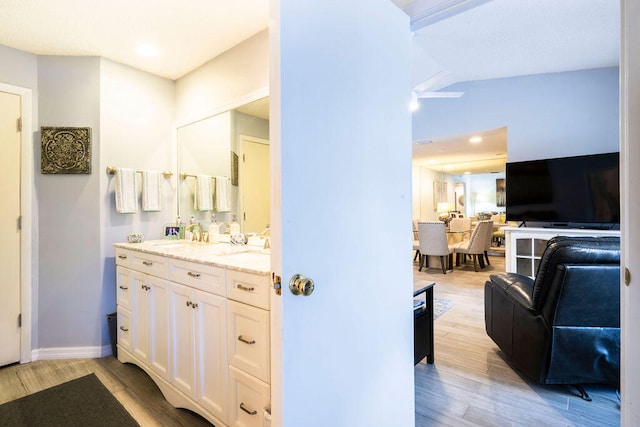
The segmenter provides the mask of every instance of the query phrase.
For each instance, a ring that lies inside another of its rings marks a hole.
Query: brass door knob
[[[291,292],[295,295],[299,295],[310,296],[314,289],[314,282],[310,279],[303,276],[299,274],[296,274],[291,277],[289,284],[289,288]]]

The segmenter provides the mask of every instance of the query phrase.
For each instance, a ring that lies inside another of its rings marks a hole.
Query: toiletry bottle
[[[240,232],[240,227],[239,223],[236,221],[236,217],[237,216],[233,215],[233,220],[230,226],[230,234],[232,235],[241,233]]]
[[[211,224],[210,224],[208,229],[209,237],[209,241],[212,243],[218,243],[219,241],[219,235],[220,227],[218,223],[216,222],[216,218],[215,214],[212,214]]]
[[[190,241],[192,238],[193,228],[191,227],[187,227],[185,231],[185,239]],[[194,216],[192,215],[189,220],[189,226],[190,226],[196,223]]]
[[[179,233],[178,238],[180,239],[184,239],[184,226],[181,220],[181,218],[178,214],[176,221],[176,226],[179,227],[178,232]]]

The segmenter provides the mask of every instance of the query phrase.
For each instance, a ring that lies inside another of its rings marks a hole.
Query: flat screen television
[[[620,223],[619,160],[619,153],[611,153],[506,163],[506,216],[509,221],[538,222],[559,223],[556,225],[582,224],[605,228]]]

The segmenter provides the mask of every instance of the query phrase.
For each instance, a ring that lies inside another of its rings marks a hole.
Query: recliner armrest
[[[496,274],[490,275],[490,281],[492,285],[501,289],[513,300],[524,307],[529,310],[533,310],[533,292],[534,280],[527,276],[515,273],[500,273]]]

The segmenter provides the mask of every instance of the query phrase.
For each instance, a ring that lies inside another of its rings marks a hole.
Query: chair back
[[[418,240],[418,221],[414,219],[412,222],[413,228],[413,240]]]
[[[558,236],[549,240],[541,258],[537,271],[532,294],[532,305],[534,309],[545,311],[542,306],[546,307],[547,315],[554,316],[547,310],[554,309],[561,290],[565,293],[568,280],[577,276],[579,270],[586,271],[587,267],[592,268],[596,266],[603,272],[607,271],[606,275],[611,275],[616,285],[612,291],[617,293],[617,297],[610,303],[619,305],[619,290],[617,285],[619,281],[620,251],[619,237],[576,237]],[[594,273],[587,273],[586,280],[576,280],[577,284],[572,286],[587,286],[582,291],[593,297],[595,290],[607,281],[602,277],[594,276],[588,277]],[[602,298],[592,298],[599,305],[603,300]]]
[[[492,230],[492,226],[490,225],[490,221],[479,221],[473,231],[469,239],[468,254],[484,254],[485,247],[487,235],[488,232]]]
[[[457,218],[452,218],[449,224],[449,230],[453,232],[462,231],[470,231],[471,229],[471,219],[469,218],[463,218],[459,217]]]
[[[419,222],[418,224],[419,250],[422,255],[441,256],[447,256],[450,252],[446,235],[445,223],[440,221],[436,222]]]
[[[486,234],[484,250],[485,252],[491,249],[491,245],[493,237],[493,226],[494,222],[495,221],[491,220],[486,222],[489,224],[486,230]]]

